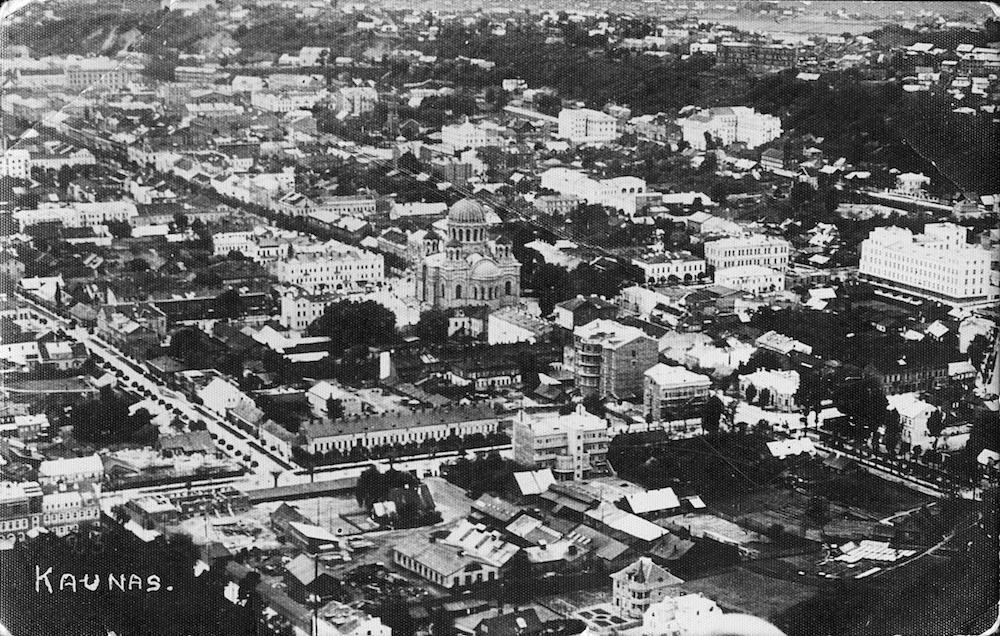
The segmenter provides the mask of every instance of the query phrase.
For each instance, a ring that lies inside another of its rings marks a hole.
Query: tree
[[[326,401],[326,405],[327,417],[332,420],[337,420],[344,417],[345,411],[342,400],[331,396]]]
[[[758,402],[761,407],[767,407],[771,405],[771,394],[770,389],[764,388],[760,390],[758,398]]]
[[[894,409],[888,411],[884,424],[884,430],[882,443],[885,447],[887,452],[891,455],[895,453],[901,439],[902,428],[899,413]]]
[[[720,427],[720,421],[725,409],[725,407],[721,399],[715,395],[711,395],[705,403],[702,413],[701,424],[704,432],[710,436],[714,436],[718,434]]]
[[[399,340],[395,315],[392,311],[373,301],[355,302],[345,300],[329,305],[321,316],[306,328],[306,333],[311,336],[325,336],[330,338],[329,350],[338,356],[353,347],[363,348],[395,345]]]
[[[607,410],[603,398],[596,393],[592,393],[584,398],[582,404],[587,411],[592,414],[602,418],[605,416]]]
[[[135,258],[135,259],[128,261],[126,265],[128,271],[133,272],[141,272],[146,271],[150,269],[149,265],[147,261],[141,258]]]
[[[152,418],[146,409],[138,409],[132,414],[128,404],[119,393],[110,388],[103,388],[96,399],[77,404],[71,411],[69,421],[73,428],[73,437],[81,442],[107,445],[126,442],[147,443],[154,443],[158,436],[158,430],[151,422]]]
[[[436,344],[442,344],[447,341],[449,325],[449,315],[447,311],[435,308],[427,311],[422,314],[414,328],[414,334],[421,339]]]
[[[745,394],[746,401],[749,403],[752,403],[757,395],[758,392],[755,386],[751,383],[746,387]]]
[[[245,304],[238,290],[231,288],[224,291],[213,299],[212,306],[216,317],[227,319],[232,319],[240,317],[245,312]]]
[[[806,507],[805,513],[808,519],[822,528],[831,520],[831,508],[829,500],[821,496],[814,496],[809,501]]]
[[[936,438],[940,436],[944,428],[944,419],[942,411],[937,409],[932,412],[928,419],[926,426],[929,435]]]
[[[979,370],[985,357],[990,345],[989,340],[982,334],[977,334],[969,344],[967,352],[971,363],[976,370]]]

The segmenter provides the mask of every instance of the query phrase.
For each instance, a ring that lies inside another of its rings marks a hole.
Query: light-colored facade
[[[385,271],[384,256],[331,240],[318,252],[291,255],[272,264],[271,271],[280,282],[313,291],[332,291],[350,289],[383,282]]]
[[[418,300],[437,308],[451,308],[472,305],[485,305],[493,309],[518,303],[520,298],[520,263],[514,258],[509,244],[488,240],[485,210],[481,204],[471,199],[463,199],[452,206],[448,216],[448,241],[442,247],[440,238],[433,236],[426,247],[426,254],[417,265],[415,295]]]
[[[8,149],[0,158],[0,176],[7,176],[18,179],[28,179],[30,176],[31,164],[31,158],[30,154],[27,150],[19,149]]]
[[[639,210],[646,199],[651,203],[663,196],[658,193],[647,193],[647,184],[643,179],[631,176],[625,176],[609,179],[600,180],[592,178],[581,172],[561,167],[555,167],[547,170],[541,174],[541,187],[553,190],[563,195],[578,197],[588,203],[602,205],[619,210],[632,217]]]
[[[280,92],[256,92],[251,94],[251,105],[259,110],[277,113],[284,113],[301,110],[311,110],[319,101],[325,97],[325,91],[284,91]]]
[[[400,327],[416,324],[419,319],[419,305],[411,298],[401,298],[390,288],[384,287],[371,291],[363,291],[310,293],[303,289],[293,287],[281,292],[279,322],[282,327],[294,331],[301,331],[323,314],[328,306],[344,301],[363,302],[371,300],[392,311],[396,318],[396,324]]]
[[[761,403],[762,407],[789,412],[797,410],[798,406],[795,400],[795,396],[798,390],[800,379],[799,372],[792,370],[770,370],[760,369],[752,373],[739,376],[739,387],[742,395],[746,395],[748,388],[752,385],[756,390],[755,400],[761,400],[761,392],[766,389],[768,396],[766,403]]]
[[[777,117],[760,113],[748,107],[736,106],[732,107],[713,108],[700,111],[689,117],[678,120],[684,140],[694,149],[705,150],[707,146],[706,133],[724,147],[734,143],[743,143],[750,149],[756,148],[781,136],[782,132],[781,119]]]
[[[675,253],[655,254],[633,259],[632,263],[642,269],[647,283],[690,282],[705,273],[706,261],[685,252],[673,252]]]
[[[644,411],[648,422],[658,422],[670,418],[672,408],[705,402],[712,386],[710,377],[693,372],[681,366],[674,366],[658,363],[644,373]]]
[[[214,234],[212,238],[214,256],[228,256],[232,251],[258,263],[269,263],[287,257],[289,252],[289,243],[265,233],[253,231],[242,231],[238,232],[224,232]]]
[[[770,293],[783,290],[785,285],[785,274],[781,271],[758,265],[746,265],[715,270],[714,280],[715,284],[740,290],[756,295]]]
[[[636,562],[611,575],[613,583],[613,605],[624,619],[642,619],[650,606],[661,601],[672,592],[673,588],[680,585],[683,581],[652,561],[649,557],[640,557]]]
[[[66,78],[65,83],[68,88],[81,90],[94,88],[113,89],[122,89],[137,78],[138,70],[134,65],[103,57],[97,58],[85,58],[70,64],[66,66],[65,71]]]
[[[725,238],[705,243],[704,249],[706,263],[718,272],[719,270],[750,265],[756,265],[782,271],[787,269],[790,256],[790,245],[785,239],[758,234],[747,236]]]
[[[657,603],[651,605],[644,615],[641,633],[645,636],[691,636],[700,632],[706,622],[724,614],[716,602],[699,594],[684,594],[679,596],[670,596]]]
[[[996,272],[990,268],[1000,258],[994,250],[966,243],[967,228],[951,223],[927,224],[923,234],[914,235],[909,229],[894,227],[875,228],[861,244],[859,274],[861,278],[879,286],[950,305],[964,307],[994,307],[1000,295],[997,285]]]
[[[82,489],[43,495],[41,503],[42,517],[42,524],[50,531],[59,536],[63,536],[77,529],[81,523],[98,521],[100,517],[99,499],[93,490]]]
[[[0,481],[0,538],[11,540],[16,539],[24,539],[27,531],[41,527],[43,517],[41,505],[43,494],[38,482],[18,482]]]
[[[606,113],[590,109],[582,108],[580,109],[561,109],[558,118],[558,136],[576,143],[603,143],[613,141],[619,137],[618,119]]]
[[[586,411],[580,404],[573,414],[545,417],[521,411],[514,417],[513,440],[514,459],[521,465],[542,469],[550,468],[558,480],[581,480],[605,468],[607,449],[610,440],[607,421]]]
[[[642,393],[644,373],[657,363],[658,349],[657,342],[638,328],[624,325],[615,321],[598,319],[575,329],[572,359],[576,387],[583,395],[615,396],[621,398]]]
[[[369,417],[358,417],[328,422],[303,424],[302,432],[305,437],[305,449],[311,453],[332,451],[348,452],[355,446],[371,447],[446,439],[452,434],[461,437],[477,433],[487,435],[498,430],[499,422],[498,417],[491,407],[475,406],[436,408],[410,412],[395,412]]]
[[[467,119],[460,124],[446,125],[442,127],[441,132],[442,143],[454,150],[473,149],[488,146],[496,146],[501,145],[503,139],[497,129],[493,127],[471,123]]]
[[[18,210],[13,213],[14,218],[22,229],[29,226],[41,223],[54,222],[62,223],[64,227],[89,227],[105,224],[109,222],[128,222],[138,215],[138,210],[134,204],[128,201],[116,201],[114,202],[73,202],[68,205],[43,204],[39,208],[27,210]]]

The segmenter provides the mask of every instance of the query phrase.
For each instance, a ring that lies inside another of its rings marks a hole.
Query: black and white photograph
[[[0,636],[988,636],[1000,627],[1000,2],[815,0],[0,0]]]

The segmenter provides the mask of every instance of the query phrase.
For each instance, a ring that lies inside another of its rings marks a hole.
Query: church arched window
[[[476,300],[478,299],[478,288],[474,287],[472,289],[473,299]]]
[[[461,299],[462,297],[462,291],[463,293],[462,285],[456,285],[455,292],[455,298],[457,299]]]
[[[505,295],[510,296],[512,293],[512,285],[511,281],[507,280],[505,284]]]

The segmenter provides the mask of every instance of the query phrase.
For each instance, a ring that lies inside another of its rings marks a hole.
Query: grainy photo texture
[[[0,3],[0,636],[953,636],[997,633],[1000,382],[1000,8],[996,3],[731,0],[10,0]]]

